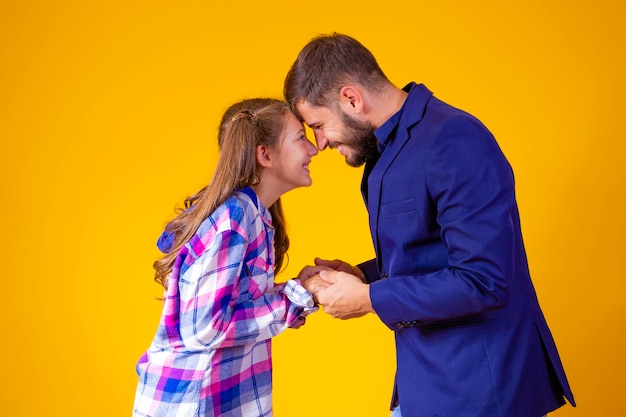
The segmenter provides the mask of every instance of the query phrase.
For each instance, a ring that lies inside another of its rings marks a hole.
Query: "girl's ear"
[[[270,149],[263,145],[258,145],[256,148],[256,161],[261,167],[268,168],[272,166],[273,159],[271,154]]]

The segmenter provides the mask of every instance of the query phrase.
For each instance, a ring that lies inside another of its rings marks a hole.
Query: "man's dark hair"
[[[351,82],[355,82],[374,91],[380,90],[388,80],[371,52],[355,39],[349,36],[337,33],[322,35],[314,38],[302,49],[287,75],[284,86],[284,97],[294,109],[297,102],[305,101],[311,105],[336,108],[338,95],[342,87]]]

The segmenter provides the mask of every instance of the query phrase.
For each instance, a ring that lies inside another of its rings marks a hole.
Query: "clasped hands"
[[[300,273],[298,277],[306,290],[313,294],[315,301],[323,307],[325,312],[335,318],[346,319],[360,317],[374,311],[372,307],[369,292],[369,285],[365,282],[365,278],[360,269],[340,260],[325,260],[315,257],[315,266],[307,266]]]

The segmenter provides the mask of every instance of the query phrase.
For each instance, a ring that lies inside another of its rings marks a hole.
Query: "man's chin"
[[[352,167],[358,167],[362,165],[362,163],[359,163],[358,156],[348,150],[344,147],[340,147],[342,148],[337,148],[337,151],[344,157],[346,164]]]
[[[357,168],[361,166],[366,162],[361,159],[363,158],[357,158],[353,156],[345,156],[345,163],[351,167]]]
[[[376,152],[376,141],[373,135],[359,139],[362,143],[358,146],[351,146],[343,144],[337,146],[337,150],[345,159],[347,165],[357,168],[365,164],[368,160],[372,158]]]

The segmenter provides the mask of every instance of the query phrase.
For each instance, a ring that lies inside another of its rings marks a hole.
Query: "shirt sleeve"
[[[307,291],[301,284],[300,280],[296,279],[292,279],[284,283],[277,286],[278,292],[286,295],[289,300],[296,305],[302,307],[302,311],[299,318],[288,327],[292,328],[300,328],[305,322],[306,316],[318,310],[312,294]]]
[[[212,349],[243,345],[268,339],[277,335],[286,329],[303,321],[302,317],[316,310],[312,295],[294,280],[290,280],[284,286],[270,288],[268,292],[256,298],[252,298],[248,293],[242,292],[239,283],[243,270],[246,266],[244,261],[247,243],[246,237],[234,230],[225,230],[216,234],[210,246],[185,272],[179,280],[180,298],[180,332],[185,346],[191,349]]]
[[[363,273],[368,284],[377,281],[381,278],[378,273],[376,261],[376,258],[372,259],[357,265],[357,266]]]

